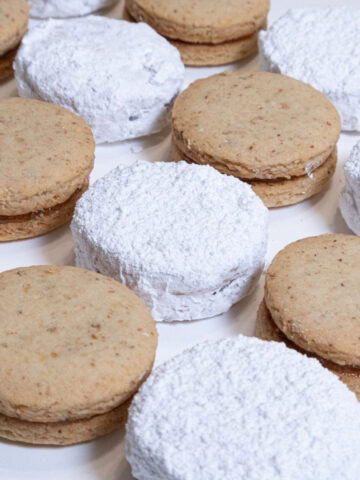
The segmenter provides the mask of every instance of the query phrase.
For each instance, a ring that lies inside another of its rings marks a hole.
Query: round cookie
[[[355,393],[360,401],[360,369],[355,367],[341,366],[310,353],[302,349],[288,339],[275,324],[268,309],[267,308],[264,300],[259,307],[255,328],[255,336],[263,340],[281,342],[285,343],[288,348],[292,348],[309,357],[316,358],[326,368],[339,377],[341,381],[347,385],[349,389]]]
[[[68,445],[88,441],[110,433],[126,423],[128,410],[132,399],[131,399],[110,411],[90,418],[66,422],[40,423],[42,422],[28,422],[5,416],[0,414],[0,436],[9,440],[34,444],[47,445]]]
[[[82,419],[90,419],[96,415],[108,413],[125,402],[133,395],[152,368],[157,342],[155,322],[141,300],[122,284],[96,273],[72,267],[38,266],[11,270],[0,274],[0,297],[2,308],[0,314],[0,360],[2,367],[0,371],[1,390],[0,395],[0,414],[27,422],[47,423],[52,428],[54,422],[70,422]]]
[[[223,175],[208,166],[190,165],[184,162],[175,163],[167,162],[138,162],[128,168],[117,167],[93,185],[77,204],[71,227],[75,245],[76,262],[78,266],[101,272],[123,282],[142,298],[152,311],[154,318],[158,321],[190,320],[210,317],[224,312],[246,295],[253,287],[262,271],[267,244],[268,211],[248,185],[232,177]]]
[[[350,157],[345,163],[344,167],[345,181],[345,186],[340,196],[339,203],[340,210],[349,228],[358,235],[360,235],[360,159],[360,141],[352,149]]]
[[[262,200],[267,207],[270,208],[294,204],[306,199],[324,190],[335,172],[337,161],[337,152],[336,149],[325,162],[311,173],[301,176],[288,179],[280,179],[271,181],[263,180],[247,180],[254,191]],[[184,160],[192,164],[192,161],[184,156],[172,142],[171,149],[171,157],[173,161],[179,161]],[[237,176],[235,172],[224,167],[218,167],[218,170],[225,174]]]
[[[303,349],[340,365],[360,367],[360,348],[358,340],[360,332],[358,291],[360,287],[360,238],[352,235],[330,234],[302,239],[289,245],[277,254],[267,272],[265,286],[265,298],[266,304],[276,325],[290,340]]]
[[[295,480],[332,479],[357,480],[360,464],[357,448],[360,435],[359,403],[345,385],[316,361],[274,342],[263,342],[255,338],[237,337],[217,342],[204,343],[186,351],[155,369],[133,400],[126,429],[126,452],[133,476],[139,480],[181,480],[185,478],[203,480],[223,478],[229,480],[275,480],[290,479]]]
[[[336,110],[326,97],[309,86],[288,77],[263,72],[245,73],[237,71],[227,72],[196,81],[180,94],[175,103],[172,115],[173,140],[178,149],[195,163],[210,164],[216,168],[225,167],[244,179],[284,179],[303,175],[324,163],[334,150],[340,133],[340,120]]]
[[[18,46],[27,29],[29,12],[29,7],[25,0],[0,0],[0,82],[13,74],[12,63],[15,57]]]
[[[110,6],[118,0],[39,0],[29,0],[31,7],[30,13],[31,17],[40,18],[44,18],[55,17],[60,18],[73,17],[87,15],[100,9]]]
[[[345,8],[294,9],[290,10],[273,24],[267,32],[261,32],[259,36],[259,46],[262,65],[264,70],[285,74],[310,84],[327,95],[337,108],[341,116],[343,130],[355,130],[360,131],[360,95],[358,87],[360,80],[360,68],[358,60],[360,53],[360,12],[357,8]]]
[[[198,0],[194,1],[186,0],[126,0],[126,7],[132,17],[138,21],[145,21],[161,34],[168,38],[197,44],[206,43],[217,44],[245,37],[252,34],[259,29],[265,20],[270,7],[270,0],[224,0],[220,3],[216,0]]]
[[[84,120],[65,109],[56,105],[29,99],[9,98],[0,101],[0,132],[2,151],[0,166],[0,241],[14,240],[31,237],[45,233],[58,227],[70,220],[76,201],[87,188],[94,160],[94,143],[91,131]]]
[[[15,60],[15,75],[20,96],[36,98],[59,104],[83,117],[91,127],[97,143],[118,141],[142,136],[160,131],[167,125],[173,100],[181,89],[184,77],[184,68],[178,51],[147,25],[134,23],[97,16],[90,16],[83,18],[42,22],[26,35]]]

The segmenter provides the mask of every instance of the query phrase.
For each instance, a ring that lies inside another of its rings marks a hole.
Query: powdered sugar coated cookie
[[[360,55],[360,10],[345,8],[329,8],[325,9],[296,9],[290,10],[270,27],[268,31],[259,32],[259,43],[260,53],[264,69],[272,72],[285,74],[310,84],[328,96],[340,112],[343,130],[353,130],[360,131],[360,65],[358,60]]]
[[[182,86],[184,75],[184,68],[177,50],[147,25],[94,16],[84,18],[64,20],[48,20],[31,29],[24,39],[15,61],[16,79],[20,96],[39,99],[59,104],[82,116],[92,128],[95,139],[98,143],[130,139],[160,131],[168,122],[172,102]]]
[[[117,168],[95,183],[77,205],[72,227],[77,265],[97,271],[120,280],[138,294],[152,310],[154,317],[157,321],[186,320],[210,317],[226,311],[250,291],[262,271],[267,244],[268,212],[260,200],[253,192],[250,186],[232,177],[221,174],[211,167],[178,163],[160,163],[138,162],[131,167]]]
[[[85,15],[114,4],[116,0],[42,0],[29,0],[31,7],[30,15],[37,18],[62,17],[72,17]]]
[[[350,229],[359,236],[360,234],[360,141],[354,147],[349,158],[344,165],[345,181],[345,186],[340,196],[339,205],[342,215]]]
[[[139,480],[207,480],[212,479],[245,480],[313,480],[317,478],[323,480],[358,480],[360,459],[357,453],[357,446],[360,439],[360,407],[355,397],[337,377],[322,367],[318,361],[306,357],[275,342],[263,342],[253,338],[237,337],[216,342],[204,343],[184,352],[156,369],[141,388],[130,407],[126,438],[127,458],[131,465],[133,476]]]

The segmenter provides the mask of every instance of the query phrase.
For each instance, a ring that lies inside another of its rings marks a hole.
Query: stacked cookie
[[[112,142],[135,138],[161,131],[170,122],[170,112],[174,99],[181,89],[184,77],[184,68],[178,51],[147,25],[131,23],[99,16],[89,16],[84,18],[66,19],[56,19],[40,23],[25,36],[14,65],[19,96],[40,99],[58,104],[81,116],[91,126],[96,143]]]
[[[56,105],[29,99],[10,98],[0,101],[0,126],[1,148],[0,175],[0,241],[18,240],[44,234],[66,223],[71,219],[76,202],[88,186],[90,173],[93,167],[95,147],[91,131],[84,120],[65,109]]]
[[[209,166],[190,165],[184,162],[163,162],[153,163],[142,161],[126,168],[117,167],[95,183],[77,204],[71,227],[74,240],[77,266],[97,271],[123,282],[145,301],[157,321],[191,320],[211,317],[224,312],[250,292],[256,283],[262,271],[267,247],[268,227],[268,211],[248,185],[232,177],[223,175]]]
[[[29,12],[29,7],[25,0],[0,0],[0,82],[13,74],[12,64],[17,52],[17,48],[27,29]]]
[[[144,21],[150,25],[179,49],[183,62],[187,65],[199,66],[204,65],[217,65],[229,63],[245,58],[257,52],[257,39],[259,30],[266,26],[268,13],[270,6],[270,0],[224,0],[220,2],[216,0],[198,0],[194,1],[186,0],[126,0],[126,8],[131,17],[137,21]]]
[[[276,256],[267,272],[265,287],[265,299],[258,312],[255,335],[265,340],[283,341],[289,347],[316,358],[327,368],[338,376],[360,398],[360,319],[359,315],[360,309],[359,295],[360,283],[360,238],[352,235],[330,234],[300,240],[289,245]]]
[[[233,175],[249,183],[269,208],[297,203],[323,190],[328,184],[335,171],[337,159],[336,145],[340,134],[340,118],[335,108],[325,96],[308,85],[285,76],[262,72],[247,73],[227,72],[196,81],[180,94],[175,103],[172,115],[172,159],[201,164],[210,164],[223,173]]]
[[[86,441],[111,432],[125,421],[129,404],[133,395],[150,372],[153,364],[157,342],[157,335],[154,321],[142,302],[127,288],[114,280],[92,272],[71,267],[39,266],[11,270],[0,274],[0,301],[2,307],[0,313],[0,437],[30,443],[63,445]]]
[[[270,480],[358,480],[360,461],[357,449],[360,438],[360,406],[355,397],[338,379],[317,362],[274,342],[262,342],[256,339],[239,336],[217,342],[204,343],[184,352],[157,368],[141,388],[130,407],[126,438],[126,452],[134,478],[140,480],[183,479]]]

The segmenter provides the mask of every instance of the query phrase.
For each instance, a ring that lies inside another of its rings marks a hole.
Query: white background
[[[100,440],[73,447],[33,447],[0,440],[0,480],[23,480],[28,479],[45,480],[128,480],[132,479],[124,454],[123,429]],[[343,184],[343,174],[342,165],[348,156],[353,145],[360,140],[360,136],[353,134],[342,134],[339,144],[339,163],[336,174],[328,191],[298,205],[274,210],[270,214],[270,241],[267,259],[268,264],[280,248],[297,239],[328,232],[351,233],[346,226],[338,210],[338,197]],[[252,295],[236,305],[226,314],[210,319],[188,323],[166,324],[158,324],[159,336],[159,346],[157,356],[157,365],[187,347],[206,339],[215,339],[240,333],[252,335],[257,308],[263,296],[263,277],[258,287]],[[0,271],[20,266],[39,264],[73,264],[73,246],[69,227],[63,227],[55,232],[32,240],[0,244]],[[92,182],[117,165],[129,163],[137,159],[158,160],[167,159],[170,145],[168,131],[149,139],[132,142],[107,145],[97,147],[95,167],[92,176]],[[358,8],[358,0],[272,0],[272,6],[269,18],[269,25],[290,7],[315,6],[324,7],[340,5]],[[186,86],[196,78],[203,77],[231,68],[240,68],[244,71],[258,69],[258,58],[228,67],[201,68],[186,68]],[[16,95],[15,81],[10,81],[0,85],[0,97],[12,96]],[[121,4],[107,12],[107,16],[121,17]]]

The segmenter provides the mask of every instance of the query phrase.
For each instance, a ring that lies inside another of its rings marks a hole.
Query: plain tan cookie
[[[17,46],[26,32],[28,23],[29,13],[29,6],[25,0],[0,0],[0,57]]]
[[[280,330],[295,344],[307,351],[338,364],[360,367],[360,237],[351,235],[330,234],[302,239],[289,245],[277,254],[267,272],[265,286],[265,301],[273,319]]]
[[[95,146],[91,131],[83,119],[64,108],[54,104],[23,98],[10,98],[0,101],[0,129],[1,151],[0,174],[0,215],[12,216],[26,214],[55,206],[68,200],[73,193],[87,183],[89,175],[93,167]]]
[[[216,44],[241,38],[252,34],[258,30],[265,20],[270,7],[270,0],[224,0],[220,2],[215,0],[126,0],[126,6],[131,16],[137,20],[146,22],[161,34],[168,38],[193,43],[209,43]]]
[[[72,218],[76,203],[81,196],[88,188],[88,182],[83,187],[79,189],[65,202],[46,209],[31,213],[17,216],[0,216],[0,242],[19,240],[35,237],[49,232],[69,222]]]
[[[289,178],[306,174],[307,169],[319,166],[327,160],[334,149],[340,134],[340,118],[335,108],[325,96],[306,84],[282,75],[263,72],[257,72],[244,74],[240,71],[231,71],[196,81],[180,94],[175,103],[172,114],[173,139],[178,149],[195,163],[212,165],[216,168],[223,166],[236,172],[236,176],[246,179],[264,179]]]
[[[339,377],[341,381],[347,385],[349,389],[355,393],[360,401],[360,369],[353,367],[340,366],[332,362],[323,359],[302,349],[288,339],[279,329],[274,322],[263,300],[259,308],[255,328],[255,336],[263,340],[281,342],[285,343],[287,347],[295,350],[312,358],[315,358],[321,362],[323,366],[331,371]]]
[[[304,200],[322,191],[326,188],[335,172],[337,161],[337,149],[336,149],[324,163],[310,174],[297,177],[292,177],[291,179],[267,180],[252,180],[240,179],[248,182],[252,187],[255,192],[262,200],[266,207],[271,208],[294,204]],[[175,162],[184,160],[189,163],[193,163],[190,159],[180,152],[172,141],[171,148],[171,160]],[[221,165],[216,168],[222,173],[229,175],[237,176],[237,173]]]
[[[34,444],[61,445],[70,445],[76,443],[88,441],[110,433],[126,423],[128,410],[132,399],[108,412],[91,418],[67,422],[42,423],[38,422],[28,422],[5,416],[0,414],[0,437],[6,438],[10,440]]]
[[[134,394],[152,369],[157,343],[157,334],[154,320],[141,300],[126,287],[113,279],[90,271],[72,267],[38,266],[11,270],[0,274],[0,414],[29,422],[56,422],[82,419],[105,413],[122,404]]]

